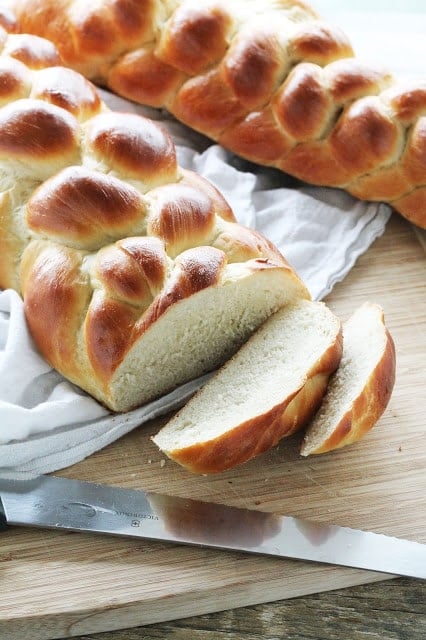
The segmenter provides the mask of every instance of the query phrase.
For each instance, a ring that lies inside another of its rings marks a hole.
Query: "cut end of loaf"
[[[183,384],[220,366],[231,356],[268,317],[282,307],[299,299],[310,296],[302,283],[290,269],[281,266],[260,268],[234,264],[229,265],[220,284],[206,288],[173,304],[171,308],[149,324],[127,354],[108,384],[108,393],[101,399],[115,411],[125,411],[153,400]]]
[[[170,458],[195,473],[216,473],[234,467],[275,446],[281,438],[301,428],[308,417],[315,411],[325,390],[328,378],[338,365],[342,351],[340,322],[323,303],[301,301],[282,309],[267,320],[262,326],[224,366],[152,440]]]
[[[375,425],[387,407],[394,386],[396,363],[394,342],[384,323],[384,312],[378,304],[365,303],[358,308],[345,324],[343,330],[343,354],[340,366],[330,381],[321,406],[306,432],[300,455],[305,456],[323,453],[346,446],[359,440]]]

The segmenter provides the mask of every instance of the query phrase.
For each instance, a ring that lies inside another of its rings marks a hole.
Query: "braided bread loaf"
[[[401,87],[387,72],[365,66],[355,58],[350,43],[341,31],[321,21],[311,8],[298,0],[101,0],[92,5],[78,0],[13,0],[21,31],[42,35],[56,43],[66,64],[82,72],[85,76],[123,96],[145,105],[166,108],[182,122],[215,140],[238,155],[257,163],[277,168],[312,184],[343,188],[360,199],[385,201],[418,226],[426,229],[426,82]]]
[[[310,297],[308,291],[275,247],[260,234],[238,224],[226,200],[207,180],[178,166],[175,147],[168,133],[160,125],[138,115],[112,113],[104,106],[92,84],[72,69],[51,65],[58,61],[52,44],[34,36],[8,35],[0,28],[0,279],[0,288],[12,287],[22,294],[27,322],[38,349],[57,370],[113,410],[124,411],[148,401],[224,362],[268,316],[289,302]]]

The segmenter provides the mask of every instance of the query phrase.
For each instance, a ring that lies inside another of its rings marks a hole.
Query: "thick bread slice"
[[[338,369],[330,381],[326,395],[318,412],[306,432],[301,452],[303,456],[322,453],[348,445],[360,439],[375,425],[387,406],[394,386],[396,362],[394,341],[384,323],[384,315],[381,307],[375,304],[365,303],[355,311],[343,327],[344,344],[342,361]]]
[[[329,377],[338,366],[342,352],[341,323],[323,303],[303,300],[282,309],[268,319],[236,354],[160,431],[153,439],[156,444],[167,456],[196,473],[216,473],[238,465],[275,446],[280,439],[293,433],[303,426],[316,410],[325,391]]]

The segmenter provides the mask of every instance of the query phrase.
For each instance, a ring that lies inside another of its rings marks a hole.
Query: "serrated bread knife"
[[[3,525],[18,525],[125,536],[296,559],[364,569],[400,576],[407,576],[426,579],[426,544],[334,525],[324,524],[291,517],[131,489],[120,488],[52,476],[41,476],[30,480],[0,480],[0,519]]]

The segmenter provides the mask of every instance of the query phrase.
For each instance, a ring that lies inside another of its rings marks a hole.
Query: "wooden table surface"
[[[131,629],[80,636],[81,640],[253,640],[423,640],[426,636],[426,583],[421,581],[400,578],[392,580],[333,591],[272,603],[242,608]]]

